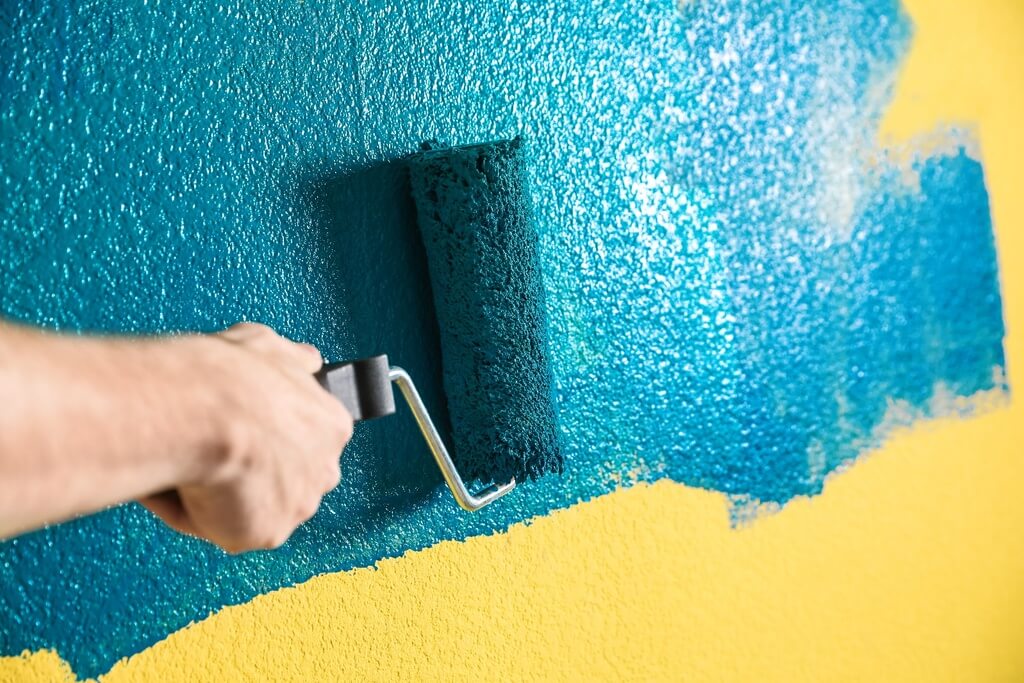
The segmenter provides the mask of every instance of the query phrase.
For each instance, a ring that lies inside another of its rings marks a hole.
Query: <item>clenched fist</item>
[[[213,399],[210,407],[215,436],[207,466],[196,480],[184,482],[173,490],[145,498],[140,501],[177,531],[208,539],[231,553],[280,546],[297,526],[314,515],[323,496],[338,485],[340,477],[340,454],[352,434],[352,419],[341,403],[325,392],[312,376],[323,365],[320,353],[310,345],[291,342],[261,324],[242,323],[216,335],[180,341],[181,352],[192,355],[192,371],[182,380]]]

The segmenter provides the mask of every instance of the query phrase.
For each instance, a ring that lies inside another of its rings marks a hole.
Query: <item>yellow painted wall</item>
[[[116,665],[103,682],[221,680],[379,680],[1024,681],[1024,402],[1017,399],[978,418],[931,423],[896,435],[885,447],[829,481],[822,496],[799,500],[740,529],[730,528],[723,496],[667,482],[624,490],[512,528],[505,534],[446,543],[365,569],[320,577],[221,612]],[[883,131],[886,140],[903,141],[928,131],[939,121],[977,124],[997,235],[1007,328],[1006,346],[1011,389],[1021,386],[1024,357],[1024,16],[1024,1],[913,0],[905,3],[917,23],[914,43]],[[55,652],[0,658],[0,681],[74,680],[74,674]]]

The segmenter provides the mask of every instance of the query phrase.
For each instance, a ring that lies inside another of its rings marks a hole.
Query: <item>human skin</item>
[[[285,339],[263,325],[243,323],[216,334],[138,338],[66,335],[0,322],[0,539],[135,499],[179,532],[204,538],[231,553],[277,547],[302,523],[315,513],[323,496],[340,482],[340,454],[352,434],[352,417],[312,377],[324,362],[316,348]]]

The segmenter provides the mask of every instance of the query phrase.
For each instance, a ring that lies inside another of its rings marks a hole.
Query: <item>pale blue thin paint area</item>
[[[727,493],[735,499],[775,504],[819,492],[828,473],[878,444],[895,416],[949,414],[956,399],[1005,388],[998,270],[982,167],[946,132],[948,152],[920,155],[904,169],[876,150],[875,130],[912,29],[894,2],[686,2],[613,1],[599,7],[477,2],[336,3],[236,2],[209,9],[152,0],[144,9],[124,2],[18,4],[0,11],[0,312],[58,328],[121,331],[210,330],[239,319],[258,319],[320,346],[330,359],[386,352],[413,374],[442,423],[438,338],[407,182],[395,161],[431,138],[456,144],[524,135],[530,144],[532,200],[540,238],[558,419],[567,459],[565,475],[533,482],[480,514],[466,515],[451,502],[407,412],[360,428],[345,457],[343,484],[283,549],[235,558],[170,532],[131,505],[0,545],[0,653],[55,647],[82,676],[92,676],[213,610],[323,572],[344,570],[445,540],[486,533],[611,490],[625,473],[647,480],[666,478]]]

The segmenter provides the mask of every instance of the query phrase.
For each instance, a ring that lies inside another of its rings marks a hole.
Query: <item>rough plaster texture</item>
[[[827,474],[877,443],[893,422],[949,411],[978,390],[1005,388],[1000,297],[984,176],[967,138],[900,163],[874,148],[874,136],[896,67],[910,40],[910,23],[895,3],[799,3],[623,2],[577,6],[423,2],[396,5],[252,2],[203,7],[182,3],[28,3],[0,8],[0,159],[0,310],[7,315],[66,329],[149,331],[210,329],[242,318],[259,319],[321,346],[330,358],[387,352],[428,389],[428,403],[441,413],[437,322],[428,317],[427,264],[415,235],[408,186],[389,164],[429,138],[459,143],[524,134],[538,141],[533,174],[558,413],[569,464],[563,478],[538,481],[478,516],[455,511],[406,413],[361,430],[345,459],[343,485],[282,550],[234,559],[172,534],[131,505],[19,539],[0,547],[0,653],[54,647],[83,675],[95,674],[213,610],[320,573],[357,567],[444,539],[482,534],[610,490],[624,478],[668,478],[776,505],[820,490]]]
[[[225,681],[577,681],[874,681],[952,683],[1020,680],[1024,659],[1018,640],[1024,627],[1024,594],[1017,588],[1024,565],[1024,508],[1016,503],[1023,473],[1013,444],[1019,409],[968,422],[948,422],[927,433],[900,436],[889,447],[830,484],[825,496],[794,501],[779,513],[740,529],[729,528],[719,495],[664,481],[613,493],[496,534],[452,542],[380,562],[376,567],[322,576],[227,609],[114,666],[102,683]],[[59,683],[74,677],[55,653],[0,660],[2,683]],[[970,449],[983,446],[988,467],[977,467]]]

